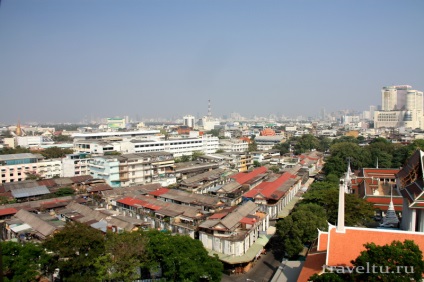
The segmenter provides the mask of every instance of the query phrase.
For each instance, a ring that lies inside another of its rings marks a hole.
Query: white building
[[[269,217],[266,213],[259,211],[257,205],[249,201],[238,207],[232,212],[228,213],[220,213],[220,216],[212,216],[207,220],[200,224],[199,229],[199,239],[205,248],[228,257],[239,257],[245,255],[260,237],[260,236],[266,232],[269,226]],[[256,252],[250,257],[245,257],[242,263],[251,261],[255,258]],[[262,251],[262,245],[257,251]]]
[[[184,125],[189,127],[194,128],[195,124],[195,117],[191,115],[188,115],[183,117],[183,121]]]
[[[219,139],[211,135],[202,135],[204,136],[175,139],[163,140],[159,138],[139,139],[109,142],[101,140],[74,140],[74,151],[78,153],[87,153],[95,155],[102,155],[108,152],[135,153],[160,152],[167,152],[171,153],[176,157],[180,157],[184,155],[192,155],[194,152],[199,151],[208,154],[215,153],[219,148]]]
[[[70,177],[84,175],[90,175],[89,164],[89,163],[91,159],[88,155],[89,154],[82,153],[78,153],[80,154],[74,154],[66,155],[66,157],[61,160],[62,162],[62,176],[65,177]]]
[[[161,185],[166,186],[177,183],[176,182],[174,167],[174,158],[171,153],[163,152],[154,152],[150,153],[126,154],[120,156],[99,156],[95,157],[91,160],[89,165],[90,169],[90,174],[95,178],[103,178],[112,187],[124,187],[143,184],[154,183],[161,183]]]
[[[45,160],[40,156],[34,154],[28,153],[21,154],[16,154],[0,155],[0,182],[3,183],[24,181],[29,174],[35,174],[43,178],[47,178],[60,177],[62,174],[62,164],[60,159]]]
[[[16,138],[16,142],[18,146],[26,148],[36,147],[40,147],[43,145],[51,145],[55,143],[48,137],[44,136],[18,136],[14,138]]]
[[[97,132],[81,133],[77,133],[71,134],[75,141],[76,140],[89,140],[95,139],[118,138],[122,138],[122,140],[126,139],[139,138],[156,136],[160,135],[160,131],[158,130],[140,130],[136,131],[129,131],[107,132]]]
[[[248,151],[248,147],[249,143],[244,140],[240,139],[222,139],[220,140],[219,141],[219,149],[223,150],[226,152],[244,152]]]
[[[208,131],[215,129],[215,126],[219,126],[220,124],[219,120],[216,120],[210,117],[206,116],[205,116],[199,120],[199,127],[203,128],[203,130]]]
[[[407,85],[403,85],[399,86],[395,86],[383,87],[382,92],[382,110],[374,112],[374,128],[391,127],[403,127],[415,129],[416,128],[424,129],[424,117],[423,92],[421,91],[413,90],[411,86]]]

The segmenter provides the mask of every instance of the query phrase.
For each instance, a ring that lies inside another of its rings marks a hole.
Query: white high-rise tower
[[[183,121],[184,125],[189,127],[194,128],[195,122],[195,117],[191,115],[187,115],[183,117]]]

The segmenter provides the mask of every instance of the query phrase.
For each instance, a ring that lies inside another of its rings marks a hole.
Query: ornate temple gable
[[[421,150],[417,150],[408,160],[404,167],[400,170],[397,176],[400,181],[400,186],[401,189],[417,181],[418,180],[423,181],[423,163],[424,157]]]
[[[399,190],[403,197],[407,199],[409,202],[410,207],[419,208],[423,208],[424,206],[423,197],[424,189],[423,164],[424,164],[424,154],[421,150],[417,150],[407,161],[405,165],[399,172],[396,176],[398,178]]]

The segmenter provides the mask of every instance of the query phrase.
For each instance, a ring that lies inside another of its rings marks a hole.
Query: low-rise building
[[[121,187],[144,184],[151,183],[160,183],[164,186],[175,184],[176,180],[174,168],[174,159],[171,153],[163,152],[152,152],[150,153],[126,154],[119,156],[100,156],[94,157],[90,164],[90,174],[95,178],[100,178],[105,179],[108,184],[113,187]]]
[[[258,210],[258,208],[253,202],[247,202],[242,205],[232,209],[224,210],[214,214],[199,225],[199,239],[208,251],[210,255],[218,255],[219,259],[224,263],[227,269],[231,269],[235,272],[241,273],[249,270],[253,263],[261,253],[268,240],[266,233],[269,226],[269,218],[267,214]]]
[[[45,160],[42,156],[30,153],[25,153],[21,154],[16,154],[0,155],[0,179],[1,183],[15,182],[24,181],[30,174],[38,176],[36,177],[47,178],[60,177],[62,173],[62,164],[60,159]]]

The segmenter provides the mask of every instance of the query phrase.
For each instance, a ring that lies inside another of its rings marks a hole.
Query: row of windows
[[[199,144],[203,142],[201,141],[186,141],[182,142],[172,142],[168,144],[172,146],[178,145],[191,144]],[[163,146],[167,145],[164,143],[158,143],[154,144],[150,144],[140,145],[135,145],[136,148],[145,147],[150,147]]]

